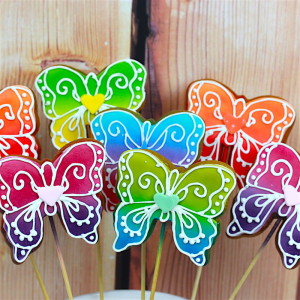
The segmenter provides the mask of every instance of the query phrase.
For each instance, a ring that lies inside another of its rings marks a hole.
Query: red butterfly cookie
[[[292,126],[295,116],[295,111],[285,100],[270,96],[261,96],[248,101],[245,97],[235,95],[232,91],[220,83],[212,80],[200,80],[191,84],[188,91],[189,110],[200,116],[204,121],[206,125],[206,132],[202,149],[201,160],[215,160],[230,161],[231,165],[237,173],[240,186],[244,185],[245,178],[256,158],[258,152],[263,146],[273,142],[281,142],[288,127]]]

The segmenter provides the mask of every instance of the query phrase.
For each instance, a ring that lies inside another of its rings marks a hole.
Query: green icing
[[[172,210],[178,203],[180,199],[179,198],[177,195],[167,195],[160,193],[156,193],[154,196],[154,201],[162,211],[164,213],[166,213]]]

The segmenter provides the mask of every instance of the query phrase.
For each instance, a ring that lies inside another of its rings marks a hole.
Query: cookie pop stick
[[[255,164],[249,173],[246,181],[247,185],[239,192],[235,203],[232,208],[233,220],[229,225],[227,230],[228,236],[238,236],[244,234],[254,234],[260,231],[272,216],[277,215],[279,219],[271,230],[272,234],[283,219],[283,224],[280,230],[278,240],[278,246],[283,256],[283,262],[286,268],[290,268],[294,267],[300,258],[299,227],[299,180],[300,158],[297,152],[287,145],[274,143],[261,149],[259,153]],[[259,255],[267,242],[266,240],[254,260]]]
[[[0,168],[0,205],[5,212],[3,217],[4,221],[4,227],[9,242],[13,247],[13,257],[18,262],[23,262],[32,251],[41,243],[43,235],[43,217],[48,216],[52,217],[58,212],[69,235],[75,238],[81,238],[92,244],[96,243],[98,238],[97,230],[100,220],[101,203],[96,194],[102,190],[102,168],[104,160],[104,148],[98,143],[91,140],[84,140],[70,145],[61,150],[54,160],[41,162],[26,157],[12,156],[1,159]],[[69,297],[73,296],[69,292]]]
[[[274,142],[281,142],[288,128],[293,124],[295,117],[295,111],[285,100],[271,96],[264,96],[249,100],[242,96],[238,96],[232,91],[221,83],[211,80],[201,80],[192,83],[188,90],[188,96],[189,110],[202,117],[206,125],[206,132],[202,149],[201,160],[221,160],[229,163],[236,172],[238,177],[238,182],[240,187],[244,186],[247,173],[255,161],[258,151],[264,146]]]
[[[115,212],[115,220],[114,225],[117,235],[114,244],[115,251],[119,252],[131,246],[142,244],[149,236],[157,220],[163,223],[171,220],[174,241],[178,250],[189,257],[197,266],[204,266],[208,261],[208,253],[218,234],[219,223],[216,218],[224,212],[226,202],[236,183],[234,172],[224,164],[213,162],[198,163],[187,169],[181,168],[175,168],[173,164],[157,153],[147,150],[129,150],[122,154],[119,162],[117,191],[121,201]]]

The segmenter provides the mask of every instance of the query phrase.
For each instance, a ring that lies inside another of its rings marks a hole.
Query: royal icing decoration
[[[98,112],[114,107],[118,107],[127,108],[131,110],[137,110],[141,108],[145,97],[144,87],[145,83],[146,73],[145,67],[136,61],[128,59],[116,62],[110,65],[97,75],[93,73],[86,75],[70,68],[63,66],[57,66],[51,67],[43,71],[37,78],[35,84],[37,89],[42,96],[43,108],[46,117],[52,120],[50,128],[50,132],[54,146],[59,149],[69,142],[81,138],[87,137],[87,127]]]
[[[105,206],[108,211],[113,211],[119,200],[115,193],[117,167],[120,156],[124,151],[134,149],[149,149],[157,152],[165,157],[177,166],[182,166],[186,167],[193,163],[199,156],[200,146],[205,130],[205,126],[203,120],[198,116],[189,112],[180,112],[168,115],[155,123],[153,120],[146,120],[137,113],[131,112],[127,110],[114,109],[103,112],[95,117],[91,124],[91,129],[95,138],[103,144],[106,150],[107,156],[105,164],[105,179],[106,183],[104,186],[103,191]]]
[[[287,128],[291,126],[295,117],[294,109],[284,100],[279,98],[269,96],[259,97],[249,101],[242,96],[237,96],[229,89],[216,81],[208,80],[200,80],[191,84],[188,91],[189,110],[202,117],[206,125],[206,132],[202,149],[201,160],[217,160],[228,161],[227,153],[231,152],[230,159],[230,163],[236,172],[238,176],[240,186],[243,186],[247,174],[254,162],[258,152],[263,146],[273,142],[280,142],[284,136]]]
[[[228,227],[227,231],[230,236],[237,236],[243,234],[253,234],[258,232],[269,220],[274,214],[285,219],[284,223],[280,230],[278,238],[278,244],[283,256],[284,265],[288,268],[292,268],[296,264],[300,257],[300,183],[299,179],[300,173],[300,158],[296,151],[284,144],[274,144],[274,143],[261,149],[258,155],[257,160],[247,176],[246,185],[239,193],[232,209],[233,219]]]
[[[188,169],[181,168],[177,170],[169,161],[165,161],[163,157],[154,152],[147,150],[129,150],[122,154],[119,164],[119,177],[117,188],[121,201],[115,212],[115,228],[117,235],[114,245],[115,251],[121,251],[131,246],[143,243],[150,234],[156,220],[163,222],[171,221],[174,241],[178,250],[187,255],[196,265],[205,265],[208,261],[208,252],[218,234],[219,222],[216,218],[223,213],[226,202],[236,183],[234,172],[224,164],[210,163],[199,163]]]
[[[43,237],[43,217],[52,216],[58,212],[69,235],[75,238],[82,238],[87,242],[93,244],[97,242],[98,237],[96,229],[100,221],[101,202],[96,195],[102,188],[102,176],[101,172],[104,161],[104,149],[99,143],[88,140],[83,140],[64,148],[54,160],[41,162],[23,157],[15,156],[6,157],[0,160],[0,203],[3,210],[4,227],[8,240],[13,247],[13,257],[18,262],[23,262],[34,248],[40,244]]]
[[[34,96],[29,88],[22,86],[11,86],[4,89],[0,92],[0,157],[4,157],[8,155],[22,155],[37,158],[38,155],[37,150],[38,148],[37,143],[33,135],[37,128],[34,110]]]

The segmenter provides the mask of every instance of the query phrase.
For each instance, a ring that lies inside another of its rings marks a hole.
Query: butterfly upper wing
[[[24,157],[15,157],[12,156],[1,159],[0,164],[0,189],[1,207],[5,212],[3,217],[6,234],[9,241],[12,245],[14,249],[14,257],[16,261],[20,262],[24,261],[31,251],[38,246],[42,239],[43,235],[43,218],[45,214],[38,196],[34,189],[35,186],[43,186],[43,180],[40,171],[39,164]]]
[[[119,163],[119,176],[117,188],[121,201],[115,212],[115,228],[117,236],[113,246],[116,251],[121,251],[133,245],[138,245],[145,241],[151,231],[153,221],[162,217],[161,212],[153,200],[156,193],[165,192],[165,180],[169,171],[167,166],[156,158],[153,153],[145,150],[131,150],[122,154]]]
[[[83,238],[90,243],[96,243],[98,238],[96,229],[100,222],[101,203],[96,194],[100,192],[103,186],[102,177],[102,171],[105,154],[104,149],[99,143],[89,140],[84,140],[73,144],[63,150],[57,159],[52,163],[56,170],[56,175],[54,179],[54,185],[61,185],[65,187],[64,195],[59,202],[59,210],[63,221],[70,236],[78,238]]]
[[[192,164],[198,157],[201,146],[201,142],[205,132],[205,125],[202,119],[198,116],[189,112],[180,112],[178,113],[171,114],[163,118],[151,127],[151,131],[146,142],[147,145],[147,149],[157,152],[177,166],[184,166],[186,167]]]
[[[208,250],[211,248],[218,233],[219,221],[214,219],[224,212],[226,202],[236,183],[234,172],[223,164],[219,164],[215,163],[205,163],[197,164],[182,174],[175,188],[175,192],[181,200],[173,211],[173,232],[174,240],[179,251],[189,256],[193,262],[199,265],[205,265],[208,261]]]
[[[97,76],[99,80],[99,84],[97,92],[105,95],[105,101],[101,109],[101,110],[114,107],[127,108],[135,111],[140,109],[145,99],[145,93],[144,88],[146,77],[146,71],[144,66],[138,62],[134,60],[127,59],[127,60],[118,61],[110,65],[100,73]]]
[[[0,92],[0,155],[1,157],[9,155],[21,155],[33,157],[37,158],[37,143],[33,135],[36,130],[36,120],[34,110],[34,98],[31,90],[23,86],[11,86],[4,89]]]

